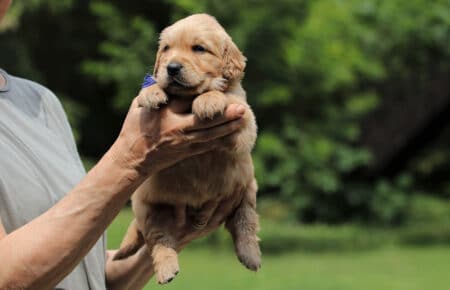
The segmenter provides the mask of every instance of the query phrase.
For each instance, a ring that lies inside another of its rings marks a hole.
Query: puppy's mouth
[[[196,86],[193,85],[178,77],[169,77],[169,87],[174,87],[178,88],[191,89],[195,88]]]

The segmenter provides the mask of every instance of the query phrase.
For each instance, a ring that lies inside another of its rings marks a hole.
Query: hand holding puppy
[[[186,158],[212,150],[223,144],[223,138],[237,131],[242,125],[241,117],[245,114],[245,106],[234,104],[229,105],[223,114],[211,120],[201,120],[193,114],[183,114],[184,104],[174,101],[159,110],[149,110],[138,105],[138,98],[134,98],[118,138],[113,146],[112,150],[121,154],[113,154],[121,166],[135,170],[139,177],[145,177],[150,174],[171,166],[176,163]]]

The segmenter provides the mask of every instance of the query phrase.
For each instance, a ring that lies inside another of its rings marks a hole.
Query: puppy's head
[[[212,90],[226,91],[227,86],[242,78],[246,59],[220,24],[212,17],[206,14],[195,14],[179,21],[163,30],[161,34],[155,66],[154,75],[160,86],[168,93],[179,96],[194,96]]]

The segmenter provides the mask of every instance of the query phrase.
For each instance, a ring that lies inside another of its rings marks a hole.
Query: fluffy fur
[[[232,235],[237,256],[246,267],[255,271],[260,268],[260,253],[257,235],[258,227],[258,217],[255,210],[257,185],[250,153],[256,140],[256,125],[254,116],[246,101],[246,95],[241,85],[246,59],[226,32],[214,18],[205,14],[197,14],[183,19],[163,30],[157,55],[154,74],[158,84],[141,90],[138,99],[141,106],[157,108],[173,97],[192,100],[192,112],[202,119],[209,118],[223,112],[228,104],[233,103],[244,104],[247,108],[244,127],[225,141],[231,145],[189,159],[149,177],[132,196],[132,204],[136,219],[131,225],[118,253],[115,258],[123,258],[133,253],[145,242],[149,245],[158,283],[166,283],[172,280],[179,270],[175,239],[170,235],[168,230],[186,217],[177,215],[186,206],[200,210],[207,215],[215,210],[221,200],[233,194],[238,199],[238,206],[231,216],[226,219],[226,227]],[[167,68],[170,63],[182,64],[179,73],[174,76],[169,74]],[[202,214],[196,216],[196,228],[202,228],[207,224]]]

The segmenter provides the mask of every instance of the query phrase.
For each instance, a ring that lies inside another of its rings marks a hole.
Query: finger
[[[181,160],[184,159],[190,158],[190,157],[208,152],[224,146],[224,144],[225,140],[222,138],[218,138],[218,139],[208,142],[192,143],[187,146],[189,146],[185,156],[183,156]]]
[[[218,138],[218,139],[208,142],[192,143],[187,146],[189,146],[185,153],[185,155],[179,160],[187,159],[196,155],[202,154],[216,149],[219,148],[224,147],[224,142],[225,142],[224,138]]]
[[[175,224],[177,228],[182,228],[186,223],[186,205],[184,204],[179,204],[175,205]]]
[[[217,200],[212,200],[207,202],[203,205],[198,213],[194,215],[194,220],[192,221],[192,225],[196,230],[200,230],[204,228],[208,223],[219,203],[219,201]]]
[[[184,116],[185,127],[182,130],[186,132],[200,130],[213,127],[241,118],[244,114],[246,109],[245,106],[238,104],[230,104],[226,109],[223,115],[217,117],[212,119],[204,120],[199,119],[196,115],[191,114]]]
[[[192,102],[193,101],[185,100],[173,99],[175,100],[171,100],[168,105],[168,109],[174,113],[179,114],[185,113],[189,112]]]
[[[231,134],[243,127],[244,121],[243,119],[239,119],[214,127],[200,130],[191,132],[185,134],[186,139],[187,139],[194,143],[202,142],[208,142]]]
[[[218,226],[214,227],[209,226],[201,230],[193,230],[192,227],[187,227],[184,231],[182,236],[178,241],[177,246],[177,250],[180,250],[194,240],[201,238],[209,234],[215,230],[216,230]]]
[[[216,209],[208,224],[208,228],[212,228],[216,227],[224,222],[228,217],[232,215],[234,211],[240,203],[241,201],[241,195],[231,195],[220,202],[219,206]]]

